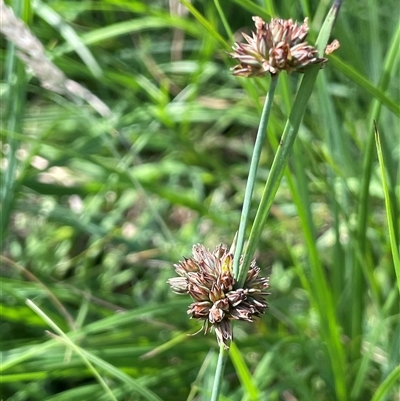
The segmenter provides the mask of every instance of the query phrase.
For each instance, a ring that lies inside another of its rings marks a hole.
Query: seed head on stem
[[[265,291],[269,286],[268,278],[259,277],[260,270],[256,265],[255,260],[251,264],[246,279],[242,288],[238,288],[236,281],[233,276],[233,257],[234,251],[233,246],[229,249],[222,245],[217,246],[212,253],[199,243],[193,246],[192,255],[175,265],[176,272],[180,276],[167,280],[174,292],[180,294],[189,294],[194,302],[189,305],[188,313],[192,317],[203,321],[203,328],[206,334],[214,328],[219,346],[223,344],[227,350],[232,339],[232,333],[231,320],[241,320],[253,322],[253,318],[261,315],[268,306],[264,298],[269,294]]]
[[[256,33],[252,32],[252,36],[242,33],[247,43],[235,43],[233,47],[234,52],[230,53],[231,57],[238,60],[239,64],[232,68],[233,74],[241,77],[264,76],[268,73],[275,75],[285,70],[288,73],[295,72],[304,72],[309,66],[317,64],[323,66],[327,59],[318,57],[317,49],[307,43],[306,39],[309,30],[307,17],[302,25],[292,19],[286,20],[274,18],[268,23],[256,15],[253,19],[256,29]]]

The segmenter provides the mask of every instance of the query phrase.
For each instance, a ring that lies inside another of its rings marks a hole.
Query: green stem
[[[212,393],[211,397],[211,401],[218,401],[222,382],[223,375],[228,355],[228,351],[225,348],[223,344],[220,347],[215,376]]]
[[[272,76],[270,87],[264,104],[254,148],[250,166],[241,216],[234,257],[233,274],[240,286],[244,280],[248,270],[245,264],[239,265],[240,260],[244,246],[245,237],[247,224],[250,212],[251,201],[257,174],[258,165],[265,140],[270,113],[274,95],[278,80],[278,75]]]
[[[251,231],[247,246],[244,253],[242,265],[241,274],[236,280],[241,284],[244,278],[242,275],[250,264],[253,257],[270,210],[273,201],[281,180],[303,116],[305,112],[307,103],[311,95],[314,84],[319,70],[319,66],[312,66],[305,74],[303,78],[280,142],[280,145],[274,159],[264,190]],[[320,57],[322,57],[335,21],[341,5],[341,0],[335,0],[325,20],[317,39],[316,45]]]
[[[318,66],[310,69],[304,76],[290,115],[285,127],[283,134],[268,177],[251,231],[247,247],[243,259],[242,267],[244,268],[249,265],[253,257],[271,207],[273,201],[285,169],[300,123],[305,111],[307,102],[311,94],[312,90],[319,68]],[[241,276],[237,279],[240,283]]]

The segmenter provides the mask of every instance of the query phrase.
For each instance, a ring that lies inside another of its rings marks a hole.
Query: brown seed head
[[[263,76],[267,73],[274,75],[279,73],[284,70],[290,73],[294,71],[303,72],[311,65],[318,64],[322,66],[328,59],[318,57],[316,49],[305,41],[309,30],[307,17],[302,24],[295,22],[291,19],[287,20],[273,18],[268,25],[262,18],[255,16],[253,19],[256,29],[256,33],[253,32],[251,37],[243,33],[242,34],[247,43],[235,43],[233,47],[234,52],[230,53],[231,57],[238,60],[239,64],[232,68],[233,74],[244,77]]]
[[[269,286],[268,278],[258,277],[260,270],[253,261],[248,272],[243,288],[238,288],[233,277],[233,251],[222,245],[217,246],[212,254],[202,244],[193,246],[192,255],[174,266],[179,277],[172,278],[167,281],[171,286],[173,291],[179,294],[189,293],[194,302],[189,306],[188,313],[192,318],[196,318],[204,321],[203,326],[205,333],[209,332],[214,326],[218,343],[224,344],[225,348],[229,348],[229,344],[232,339],[232,330],[230,320],[243,320],[252,322],[254,317],[260,316],[268,306],[264,298],[269,294],[265,291]]]

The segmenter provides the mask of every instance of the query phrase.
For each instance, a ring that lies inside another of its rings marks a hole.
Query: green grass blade
[[[366,233],[368,213],[368,205],[369,189],[371,176],[374,147],[374,138],[372,126],[374,120],[379,121],[379,117],[381,110],[381,103],[377,100],[383,101],[378,97],[373,103],[369,117],[367,129],[371,129],[364,151],[363,170],[361,187],[359,199],[358,223],[359,241],[361,248],[361,252],[364,252],[366,244]],[[384,68],[379,85],[380,91],[384,91],[389,87],[391,74],[394,70],[399,58],[400,53],[398,48],[398,44],[400,39],[400,26],[398,26],[393,38],[385,59]]]
[[[232,38],[233,36],[231,29],[224,13],[224,11],[222,8],[219,0],[214,0],[214,3],[216,8],[218,12],[218,14],[221,20],[227,35],[228,35],[228,37]]]
[[[6,108],[4,116],[7,128],[7,140],[9,148],[6,157],[6,168],[1,178],[0,199],[1,206],[0,231],[0,244],[2,244],[6,236],[15,198],[15,193],[17,189],[18,185],[16,174],[18,166],[17,153],[21,143],[14,137],[13,132],[21,133],[23,122],[26,93],[26,76],[23,63],[17,59],[15,45],[9,42],[7,44],[7,56],[5,64],[5,80],[8,89],[6,93],[5,100]],[[16,5],[16,15],[24,12],[22,4],[19,0]]]
[[[34,0],[33,5],[35,12],[50,25],[57,29],[69,45],[72,49],[73,48],[95,77],[100,78],[102,74],[102,69],[90,51],[80,38],[73,28],[70,27],[51,7],[39,0]]]
[[[135,309],[125,313],[113,315],[93,322],[74,332],[68,333],[68,337],[72,340],[76,340],[82,336],[93,335],[100,332],[114,330],[117,328],[122,328],[148,316],[156,316],[159,314],[163,314],[168,313],[178,307],[187,306],[187,300],[180,300],[173,303],[169,303],[162,306],[158,305],[157,304]],[[57,340],[49,340],[33,347],[29,347],[28,349],[22,349],[7,358],[3,358],[1,366],[1,371],[3,372],[10,369],[15,366],[40,354],[57,345]]]
[[[273,15],[269,15],[264,7],[261,7],[256,4],[250,0],[234,0],[234,2],[241,6],[244,9],[250,12],[254,15],[261,16],[259,17],[265,18],[269,18]]]
[[[372,401],[384,401],[389,391],[395,386],[398,381],[400,377],[400,365],[398,365],[387,377],[384,381],[379,387],[376,391],[371,400]]]
[[[187,0],[181,0],[182,4],[184,4],[192,14],[195,18],[205,29],[205,31],[209,33],[225,50],[229,50],[230,48],[229,44],[226,41],[218,32],[212,24]]]
[[[372,95],[377,99],[391,111],[397,116],[400,116],[400,106],[396,102],[389,98],[385,94],[380,88],[375,86],[364,76],[357,70],[353,67],[347,64],[336,56],[332,54],[329,58],[332,63],[332,65]]]
[[[158,396],[140,384],[135,380],[120,370],[89,352],[76,345],[46,314],[31,301],[27,299],[27,305],[36,313],[60,336],[57,340],[61,341],[79,355],[97,379],[107,393],[109,394],[110,398],[116,401],[115,397],[111,390],[93,364],[103,369],[107,373],[112,375],[128,385],[148,400],[151,401],[162,401]]]
[[[306,181],[305,170],[302,155],[297,151],[295,145],[295,159],[297,183],[299,198],[296,202],[297,210],[300,218],[302,230],[307,247],[308,258],[310,263],[311,281],[310,286],[311,288],[310,295],[316,308],[320,321],[321,338],[324,338],[328,352],[334,377],[334,383],[337,399],[346,400],[347,395],[346,380],[344,367],[345,363],[345,357],[343,348],[340,339],[341,328],[337,320],[335,312],[334,299],[324,271],[319,252],[317,248],[315,230],[310,207],[311,202]]]
[[[233,342],[230,348],[230,353],[229,351],[230,358],[235,368],[235,370],[245,392],[245,396],[244,399],[254,401],[260,400],[260,393],[254,381],[251,373],[248,368],[240,351],[234,342]]]
[[[178,24],[176,19],[171,19],[167,20],[156,17],[148,17],[138,20],[131,20],[120,22],[97,29],[81,35],[81,40],[84,45],[93,45],[103,41],[110,40],[119,36],[137,32],[145,30],[170,27],[170,26],[179,25],[179,28],[183,29],[187,32],[196,36],[200,36],[201,34],[197,28],[192,24],[188,22],[184,22]],[[54,50],[54,55],[57,56],[68,53],[75,49],[68,43],[67,44],[60,46]]]
[[[391,204],[388,184],[386,167],[385,166],[385,162],[382,151],[380,136],[376,125],[375,123],[374,131],[375,133],[376,145],[381,174],[383,189],[385,198],[386,214],[388,225],[389,236],[390,242],[393,261],[396,275],[397,279],[397,285],[400,293],[400,261],[398,245],[395,234],[396,230],[395,228],[395,224],[393,220],[393,209]]]
[[[329,41],[330,36],[340,10],[342,2],[341,0],[335,0],[328,13],[323,23],[318,35],[316,42],[316,47],[318,51],[319,56],[321,57],[325,54],[325,50]]]
[[[89,369],[93,374],[96,378],[105,391],[109,396],[111,400],[117,401],[117,400],[113,393],[100,374],[97,370],[81,351],[80,347],[76,346],[57,325],[39,308],[30,300],[25,301],[29,307],[49,325],[61,338],[66,345],[67,345],[80,356]]]

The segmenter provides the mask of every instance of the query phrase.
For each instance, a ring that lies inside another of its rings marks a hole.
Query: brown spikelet
[[[323,65],[328,59],[318,57],[317,50],[306,42],[306,38],[309,30],[307,18],[302,25],[290,19],[286,20],[274,18],[268,24],[261,18],[256,15],[253,19],[257,31],[250,36],[243,33],[242,34],[247,43],[235,43],[233,47],[233,52],[229,54],[233,58],[238,60],[239,64],[232,68],[233,74],[244,77],[263,76],[268,73],[275,75],[283,71],[290,73],[295,71],[300,72],[304,72],[309,66],[317,64]],[[332,51],[335,50],[332,46]]]
[[[268,306],[264,298],[269,294],[265,291],[269,286],[268,278],[258,277],[260,270],[253,261],[248,272],[243,288],[238,288],[232,272],[233,266],[233,250],[221,245],[217,246],[212,254],[202,244],[193,246],[192,255],[174,266],[179,277],[172,278],[167,281],[171,286],[173,291],[179,294],[189,294],[194,302],[189,306],[188,313],[192,318],[196,318],[204,321],[203,326],[205,333],[215,329],[217,340],[220,345],[224,344],[225,348],[229,348],[229,344],[232,338],[231,320],[244,320],[252,323],[254,317],[260,316]]]

